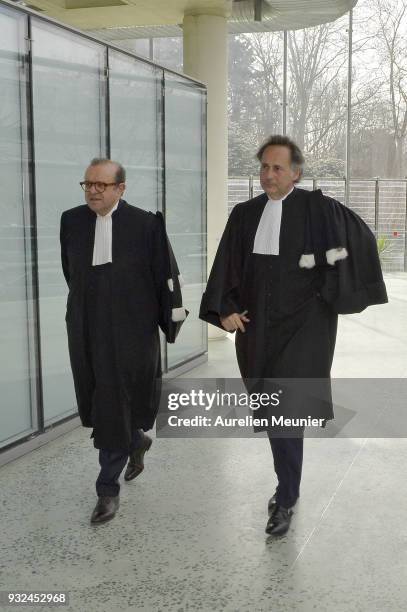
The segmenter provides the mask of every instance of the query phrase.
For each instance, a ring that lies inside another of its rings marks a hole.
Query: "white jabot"
[[[112,209],[105,215],[97,215],[95,230],[93,254],[93,258],[92,265],[94,266],[112,262],[112,214],[117,209],[119,200]]]
[[[277,200],[269,199],[262,214],[257,230],[254,243],[253,253],[273,255],[279,255],[279,241],[283,200],[291,194],[294,189],[294,187],[281,199]]]

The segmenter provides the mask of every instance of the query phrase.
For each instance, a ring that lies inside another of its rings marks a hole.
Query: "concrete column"
[[[227,20],[226,16],[193,14],[185,14],[183,24],[184,60],[184,73],[205,83],[208,89],[207,177],[208,183],[207,188],[208,210],[207,224],[208,240],[208,271],[210,270],[227,218],[228,144],[227,92],[228,82],[228,37]],[[226,334],[209,325],[209,339],[216,339],[225,338]]]

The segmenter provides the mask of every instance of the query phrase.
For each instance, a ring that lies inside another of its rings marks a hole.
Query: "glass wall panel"
[[[382,266],[386,272],[404,271],[407,258],[405,254],[406,210],[407,135],[407,8],[405,0],[389,0],[383,3],[376,0],[359,0],[353,12],[353,73],[351,141],[351,176],[360,179],[351,181],[351,196],[350,205],[363,213],[376,233],[380,245]]]
[[[407,171],[407,34],[407,9],[405,0],[359,0],[353,12],[353,83],[352,116],[352,175],[361,178],[371,178],[375,176],[383,178],[405,178]]]
[[[34,386],[35,366],[30,357],[33,351],[31,326],[33,321],[30,267],[31,263],[30,238],[30,224],[27,187],[27,131],[25,95],[25,74],[22,63],[26,32],[26,18],[6,9],[0,8],[0,183],[2,187],[0,198],[0,357],[1,364],[0,373],[0,447],[36,429],[36,417],[32,418],[32,410],[36,411],[35,390]]]
[[[296,142],[304,152],[306,159],[305,176],[321,179],[344,177],[346,168],[345,158],[347,119],[348,40],[348,28],[349,16],[345,15],[334,22],[307,29],[288,32],[288,63],[287,132]],[[331,191],[342,200],[341,194],[333,184]]]
[[[204,90],[180,77],[165,75],[165,109],[166,217],[167,230],[185,283],[183,290],[184,302],[190,314],[181,331],[176,343],[168,346],[168,367],[170,368],[206,350],[206,326],[198,317],[199,307],[206,276],[206,214],[206,178],[205,165],[206,137],[205,133],[206,117],[206,98]]]
[[[117,41],[114,41],[116,45],[129,50],[137,55],[145,57],[151,59],[151,39],[145,38],[141,39],[121,39]]]
[[[255,154],[260,144],[268,135],[282,133],[283,89],[283,47],[284,37],[282,32],[243,34],[229,37],[229,92],[228,96],[229,114],[229,176],[258,175],[258,165]]]
[[[129,50],[136,54],[147,58],[165,67],[181,73],[183,69],[183,39],[180,35],[179,37],[164,37],[148,39],[122,39],[114,41],[116,45]]]
[[[72,378],[69,363],[64,315],[67,291],[60,264],[59,224],[62,211],[84,203],[83,194],[78,183],[83,177],[84,171],[91,158],[105,155],[104,57],[104,48],[79,36],[33,19],[33,87],[36,175],[36,202],[37,208],[41,346],[45,422],[49,423],[68,415],[76,410]]]
[[[160,112],[162,71],[154,67],[114,51],[109,52],[111,157],[124,164],[127,174],[125,199],[130,203],[154,212],[161,208],[162,194],[161,129],[161,116]]]
[[[171,37],[153,38],[153,60],[163,66],[178,72],[183,72],[183,36]]]

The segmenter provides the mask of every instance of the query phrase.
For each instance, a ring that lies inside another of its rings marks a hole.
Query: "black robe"
[[[220,317],[247,310],[250,322],[245,324],[246,332],[236,332],[236,351],[241,376],[247,381],[260,378],[297,379],[320,379],[322,386],[317,392],[324,401],[331,402],[330,385],[323,384],[323,379],[329,380],[335,345],[337,325],[337,311],[334,306],[339,297],[339,279],[343,279],[340,270],[344,270],[349,282],[343,284],[349,289],[352,274],[347,258],[330,265],[320,257],[320,247],[326,239],[317,240],[319,227],[325,224],[316,211],[319,207],[314,201],[315,197],[324,199],[325,206],[346,208],[338,203],[317,194],[297,188],[283,201],[280,234],[277,278],[273,256],[254,254],[253,249],[256,232],[268,197],[264,194],[238,205],[232,210],[218,249],[200,308],[200,318],[221,328]],[[364,244],[347,235],[342,223],[341,228],[346,235],[346,247],[353,264]],[[318,246],[317,266],[300,267],[299,262],[304,254],[310,254],[313,240]],[[357,218],[369,243],[372,233],[359,218],[352,213]],[[377,248],[375,253],[370,250],[373,268],[377,271]],[[331,405],[321,416],[332,419],[333,414]],[[325,244],[327,248],[340,247],[339,243]],[[373,280],[382,283],[381,271],[378,265],[379,276]],[[362,272],[357,279],[363,286],[364,276]],[[381,303],[384,298],[379,301],[371,299],[369,303]],[[331,231],[334,238],[342,232]]]
[[[69,351],[79,414],[83,425],[94,428],[94,443],[96,448],[129,449],[131,444],[132,428],[151,429],[157,414],[161,389],[161,364],[159,326],[167,336],[167,341],[173,342],[186,313],[182,307],[177,266],[170,249],[162,217],[132,206],[121,200],[112,215],[112,263],[108,264],[110,303],[106,306],[111,312],[111,329],[108,334],[112,351],[105,371],[114,373],[115,386],[106,384],[106,393],[111,395],[103,402],[103,407],[97,406],[97,399],[105,390],[95,388],[104,382],[94,371],[89,338],[89,293],[95,280],[92,263],[96,215],[88,206],[79,206],[62,213],[60,235],[63,272],[69,288],[66,316]],[[92,324],[92,334],[100,334],[101,344],[106,343],[106,335],[103,329],[98,330]],[[93,348],[99,344],[93,335]]]

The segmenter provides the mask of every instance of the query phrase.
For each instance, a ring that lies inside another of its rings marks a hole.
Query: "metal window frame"
[[[100,97],[101,111],[100,115],[101,127],[101,137],[100,146],[105,152],[106,156],[110,156],[111,148],[110,101],[110,53],[114,51],[135,61],[148,65],[161,72],[161,78],[157,77],[157,88],[161,89],[157,96],[157,112],[162,113],[157,127],[161,129],[161,137],[157,133],[161,168],[156,174],[161,176],[162,187],[160,201],[156,203],[165,216],[166,209],[165,138],[165,76],[169,74],[182,79],[183,83],[206,93],[206,85],[202,82],[137,54],[32,10],[25,6],[16,4],[7,0],[0,0],[0,9],[4,7],[4,12],[13,15],[25,16],[26,45],[24,59],[25,90],[26,94],[25,104],[27,141],[28,159],[26,163],[28,169],[27,176],[28,190],[24,190],[26,201],[22,202],[27,209],[30,221],[30,242],[32,262],[30,270],[32,300],[33,304],[33,320],[32,329],[28,331],[31,375],[30,392],[33,430],[27,433],[13,437],[11,442],[0,447],[0,465],[6,462],[8,457],[14,458],[43,444],[48,438],[52,439],[79,425],[78,413],[62,417],[49,424],[45,425],[42,369],[38,247],[34,123],[33,78],[32,33],[33,23],[44,23],[56,29],[63,30],[100,46],[104,51],[104,79],[101,85]],[[206,360],[207,345],[194,355],[168,368],[167,343],[164,341],[164,376],[177,375]],[[207,143],[206,128],[201,135],[204,139],[204,150],[202,164],[206,164],[206,153]],[[203,274],[207,274],[205,264]],[[206,182],[206,170],[203,178]]]

